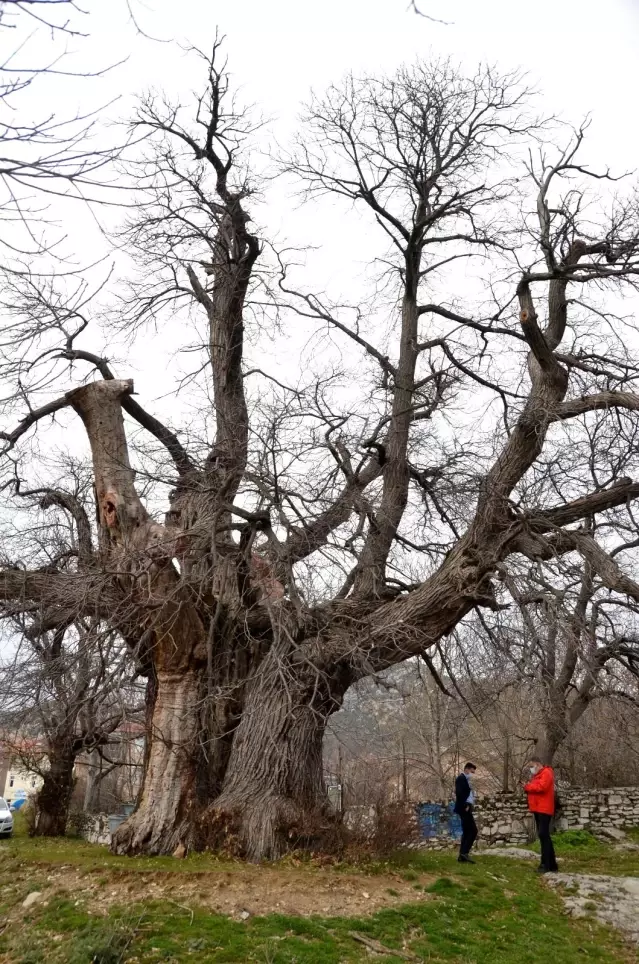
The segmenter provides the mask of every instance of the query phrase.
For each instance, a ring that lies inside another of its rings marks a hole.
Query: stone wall
[[[584,829],[596,834],[612,836],[618,831],[630,827],[639,827],[639,786],[596,790],[574,788],[558,790],[563,808],[557,822],[557,830]],[[479,831],[479,845],[515,845],[528,843],[535,838],[534,820],[528,811],[525,794],[514,792],[479,798],[474,810]],[[370,836],[376,829],[377,815],[374,807],[356,807],[345,812],[344,821],[348,828]],[[88,841],[99,843],[110,843],[111,836],[109,822],[113,817],[102,814],[87,818],[83,834]],[[445,812],[448,803],[444,803],[442,815],[441,831],[437,836],[419,840],[419,848],[440,849],[459,845],[459,840],[450,835]],[[406,814],[407,838],[415,839],[419,832],[418,822],[414,809],[409,809]]]
[[[111,834],[109,826],[109,816],[106,814],[99,814],[91,815],[87,814],[81,832],[81,836],[89,842],[110,845],[111,841]]]
[[[483,797],[478,799],[475,809],[476,820],[479,831],[479,843],[494,844],[526,844],[535,838],[534,819],[529,812],[525,796],[520,793],[501,793],[492,797]]]
[[[562,811],[558,823],[560,829],[586,829],[596,832],[612,828],[620,829],[639,826],[639,786],[613,788],[598,790],[587,790],[571,789],[559,792],[562,804]]]
[[[628,827],[639,827],[639,787],[623,787],[594,790],[578,788],[559,789],[562,809],[556,822],[556,830],[583,829],[596,834],[613,836],[615,832]],[[480,836],[478,842],[486,845],[523,844],[535,839],[534,820],[528,811],[526,797],[521,791],[478,798],[475,814]],[[440,836],[421,841],[420,846],[439,849],[444,846],[455,846],[457,842],[447,836],[445,830]]]

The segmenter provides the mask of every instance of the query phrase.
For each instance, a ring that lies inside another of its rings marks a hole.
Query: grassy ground
[[[263,964],[343,964],[376,959],[390,964],[403,960],[473,964],[569,964],[582,960],[596,962],[637,961],[637,955],[618,936],[588,919],[575,921],[564,915],[559,897],[545,887],[528,863],[479,855],[475,866],[459,865],[452,854],[403,854],[390,861],[351,866],[327,867],[291,861],[276,868],[251,868],[199,854],[184,861],[114,858],[103,849],[72,840],[37,841],[18,834],[10,841],[0,841],[0,964],[150,964],[154,962],[255,962]],[[232,884],[246,880],[255,892],[290,879],[307,909],[321,886],[338,890],[345,880],[356,880],[365,897],[374,896],[375,912],[355,916],[298,916],[290,913],[226,914],[212,912],[205,902],[222,877]],[[639,874],[639,853],[620,853],[583,835],[568,834],[555,837],[563,871]],[[22,906],[28,891],[41,890],[42,899],[27,910]],[[380,907],[380,886],[386,890],[389,906]],[[187,899],[179,889],[191,885]]]

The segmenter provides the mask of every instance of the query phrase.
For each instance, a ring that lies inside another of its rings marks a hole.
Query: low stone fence
[[[475,808],[476,820],[479,832],[479,842],[487,844],[525,844],[531,842],[535,837],[534,819],[528,810],[526,797],[521,793],[501,793],[492,797],[479,798]]]
[[[83,824],[81,831],[81,836],[90,843],[97,843],[110,845],[111,841],[111,833],[109,825],[109,816],[106,814],[94,814],[96,815],[85,814]]]
[[[557,830],[584,829],[596,834],[613,837],[617,832],[629,827],[639,827],[639,787],[622,787],[595,790],[572,787],[558,790],[562,807],[556,823]],[[534,820],[528,811],[526,797],[522,792],[509,792],[479,798],[474,809],[479,832],[479,845],[513,845],[529,843],[535,836]],[[438,849],[458,845],[460,831],[450,811],[450,803],[434,802],[406,810],[406,838],[413,840],[419,837],[419,847]],[[110,844],[113,822],[124,818],[101,814],[87,817],[82,834],[89,842]],[[350,828],[371,835],[375,832],[378,817],[374,807],[354,807],[344,813],[344,822]],[[439,819],[420,820],[420,811],[429,810],[431,814],[440,809]]]
[[[639,787],[622,787],[595,790],[574,787],[566,789],[558,788],[561,804],[561,810],[556,821],[556,828],[560,830],[573,829],[584,829],[596,834],[612,836],[623,828],[639,826]],[[515,845],[530,842],[535,836],[534,820],[528,811],[525,793],[511,792],[478,798],[475,808],[475,814],[479,832],[479,842],[488,845]],[[420,847],[440,849],[457,843],[442,821],[441,832],[421,840]],[[443,817],[448,804],[442,804]]]
[[[562,806],[559,822],[560,829],[587,829],[593,832],[601,832],[612,828],[620,829],[639,826],[639,786],[633,787],[622,787],[598,790],[586,790],[574,788],[565,790],[559,789]]]

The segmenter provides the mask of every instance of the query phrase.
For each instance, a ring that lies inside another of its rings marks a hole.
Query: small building
[[[14,803],[18,800],[25,799],[39,790],[42,785],[43,781],[41,777],[31,771],[27,770],[18,762],[14,761],[8,769],[5,780],[4,788],[0,795],[9,803]]]
[[[44,760],[44,751],[39,741],[31,740],[15,742],[16,741],[0,740],[0,795],[9,803],[14,803],[20,800],[24,800],[38,792],[43,782],[42,778],[38,771]],[[37,766],[31,765],[37,761]]]

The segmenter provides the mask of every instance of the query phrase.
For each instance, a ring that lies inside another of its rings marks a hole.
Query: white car
[[[0,837],[10,837],[13,831],[13,816],[4,798],[0,797]]]

